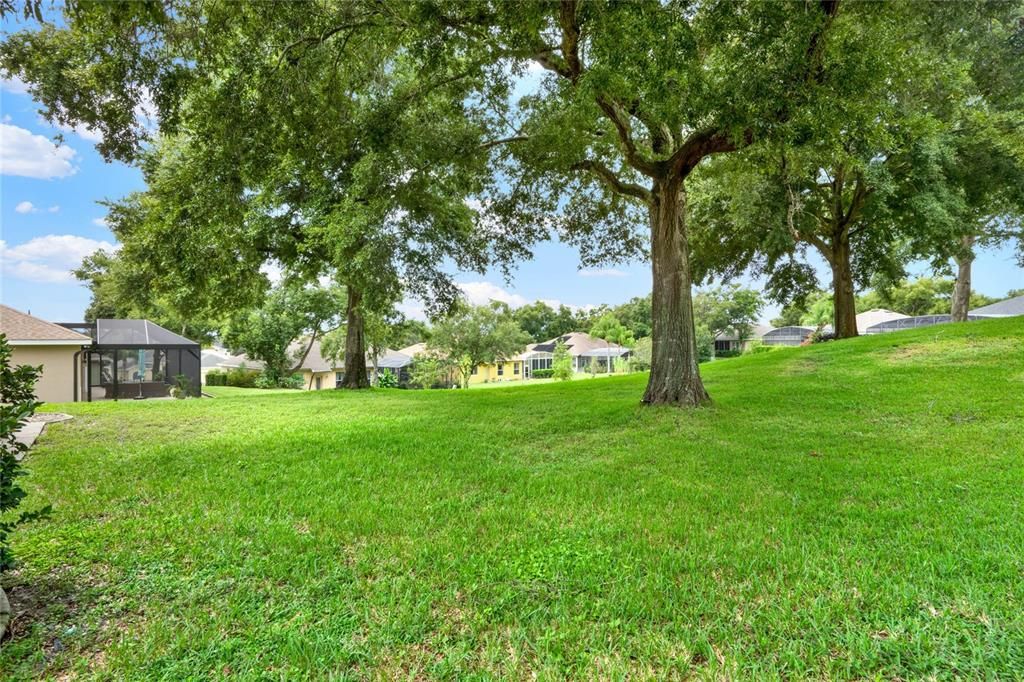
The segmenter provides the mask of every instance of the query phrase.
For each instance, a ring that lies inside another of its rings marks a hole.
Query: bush
[[[724,358],[737,357],[742,354],[742,350],[733,349],[728,350],[715,351],[715,358]]]
[[[532,378],[552,378],[554,374],[554,369],[539,369],[532,372]]]
[[[572,379],[573,375],[573,364],[571,356],[565,343],[560,340],[556,343],[553,355],[551,372],[553,377],[563,381]]]
[[[250,388],[257,387],[256,382],[258,377],[262,376],[262,373],[248,368],[243,365],[229,370],[226,374],[226,385],[235,387],[246,388]]]
[[[821,328],[819,328],[812,333],[810,337],[810,342],[811,344],[827,342],[836,340],[837,338],[836,334],[832,331],[826,331]]]
[[[304,385],[304,379],[301,373],[296,373],[284,380],[282,386],[283,388],[294,389],[302,389]]]
[[[169,392],[172,397],[178,399],[184,399],[193,393],[191,380],[187,375],[179,374],[174,377],[174,382]]]
[[[208,372],[205,379],[205,384],[208,386],[226,386],[228,376],[227,371],[215,369]]]
[[[9,542],[9,535],[21,524],[44,517],[51,511],[49,506],[33,512],[23,512],[13,517],[6,514],[19,506],[26,494],[17,483],[17,479],[25,473],[18,458],[29,448],[16,440],[15,434],[32,415],[40,403],[35,400],[34,387],[42,368],[29,366],[10,366],[12,352],[5,335],[0,334],[0,572],[13,567],[14,561]]]
[[[377,386],[381,388],[398,388],[398,379],[390,369],[384,369],[377,375]]]
[[[263,389],[279,388],[279,382],[273,378],[263,373],[260,373],[253,378],[252,383],[249,387]]]
[[[750,342],[749,346],[744,352],[745,355],[759,354],[767,352],[770,352],[776,348],[776,346],[768,345],[764,344],[761,340],[755,340]]]

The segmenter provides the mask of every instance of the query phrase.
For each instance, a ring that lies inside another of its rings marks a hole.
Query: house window
[[[335,374],[335,388],[341,388],[343,384],[344,378],[344,373],[338,370]]]
[[[475,376],[476,375],[478,374],[478,368],[475,364],[471,370],[471,374]]]
[[[728,351],[732,350],[733,341],[727,340],[716,340],[714,343],[714,347],[715,351],[719,352],[724,351]]]
[[[498,361],[497,366],[497,375],[499,376],[503,376],[504,374],[504,364]]]
[[[513,374],[515,375],[519,375],[520,373],[520,366],[518,362],[514,362],[513,365]]]

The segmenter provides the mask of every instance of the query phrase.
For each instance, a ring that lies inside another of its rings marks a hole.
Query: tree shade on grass
[[[191,679],[227,676],[378,678],[642,678],[832,678],[1015,677],[1024,667],[1024,506],[1024,320],[1005,319],[943,326],[742,357],[708,364],[703,375],[716,396],[715,406],[687,412],[638,406],[644,375],[481,391],[225,392],[213,400],[68,405],[76,420],[49,428],[28,459],[30,501],[52,501],[54,517],[19,531],[15,548],[24,565],[3,581],[17,609],[26,609],[0,652],[0,671],[19,679],[71,671],[114,678]]]

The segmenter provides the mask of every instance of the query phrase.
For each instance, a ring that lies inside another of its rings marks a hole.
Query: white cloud
[[[22,201],[15,206],[15,211],[22,214],[37,213],[44,209],[37,207],[30,201]],[[60,209],[59,205],[53,205],[44,210],[50,213],[57,213]]]
[[[28,94],[28,87],[26,83],[16,76],[0,79],[0,89],[15,94]]]
[[[422,321],[427,321],[427,317],[424,306],[419,302],[414,299],[406,299],[397,304],[396,309],[408,319],[412,319]]]
[[[110,226],[106,218],[96,218],[91,221],[93,225],[106,228]]]
[[[605,268],[601,269],[582,269],[578,271],[579,276],[584,277],[623,277],[628,276],[626,272],[620,270],[609,268]]]
[[[457,285],[463,292],[468,302],[474,305],[485,305],[493,301],[503,302],[514,308],[524,305],[529,302],[520,295],[512,293],[492,283],[484,281],[458,283]]]
[[[45,179],[60,178],[69,176],[77,172],[77,167],[72,163],[77,151],[67,146],[57,146],[49,139],[41,135],[36,135],[25,129],[2,122],[0,126],[0,174]]]
[[[114,251],[118,246],[108,242],[95,240],[75,235],[48,235],[34,238],[19,245],[9,246],[0,239],[0,268],[6,276],[32,282],[55,283],[67,283],[76,281],[71,271],[79,266],[84,258],[98,250]]]

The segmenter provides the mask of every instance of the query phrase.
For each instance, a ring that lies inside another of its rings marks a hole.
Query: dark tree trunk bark
[[[350,286],[348,286],[348,300],[346,316],[346,338],[344,362],[344,376],[341,388],[350,389],[362,389],[371,387],[367,375],[366,352],[364,320],[360,307],[362,297],[362,293]]]
[[[847,240],[841,237],[836,242],[832,250],[831,266],[833,275],[834,331],[837,338],[849,338],[858,336],[856,322],[856,305],[852,269],[850,261],[850,249]]]
[[[951,319],[955,322],[967,321],[970,304],[972,266],[974,258],[973,246],[975,241],[974,235],[966,235],[961,238],[961,243],[964,253],[956,259],[958,267],[958,272],[953,291],[951,310]]]
[[[653,285],[652,302],[652,356],[650,377],[643,399],[646,404],[664,404],[691,407],[711,402],[699,373],[691,288],[692,284],[685,221],[685,195],[681,178],[655,182],[650,210]]]

